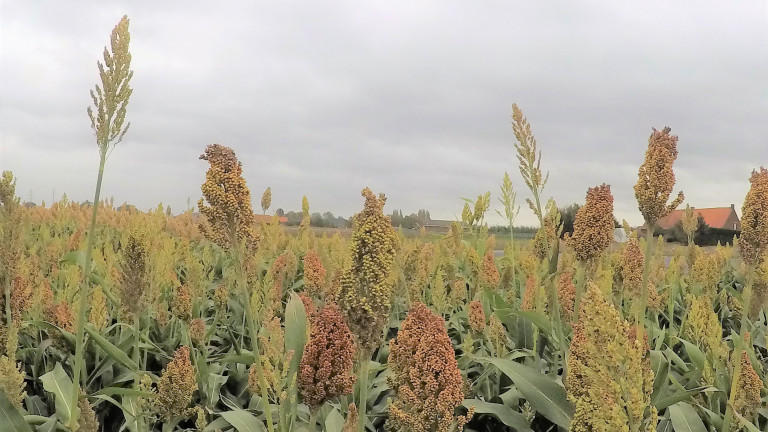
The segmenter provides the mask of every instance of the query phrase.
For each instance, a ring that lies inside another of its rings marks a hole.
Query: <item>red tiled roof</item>
[[[273,218],[276,217],[277,218],[279,223],[285,223],[288,221],[287,217],[281,217],[270,215],[255,214],[254,217],[254,221],[259,224],[262,220],[266,223],[268,223],[272,222]]]
[[[701,216],[707,225],[713,228],[725,228],[725,224],[734,209],[730,207],[722,207],[720,208],[701,208],[703,209],[694,208],[694,212],[697,216]],[[662,229],[669,229],[676,225],[682,218],[685,210],[676,210],[658,221],[658,226]]]

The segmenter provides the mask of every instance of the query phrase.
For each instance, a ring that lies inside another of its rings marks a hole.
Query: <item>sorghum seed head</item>
[[[768,253],[768,169],[761,167],[759,171],[753,171],[750,180],[751,185],[742,207],[741,228],[741,235],[738,242],[743,259],[749,265],[758,267],[765,260]]]
[[[576,213],[574,224],[574,231],[569,243],[575,251],[577,259],[582,262],[598,258],[610,245],[613,240],[614,230],[613,207],[613,198],[609,185],[603,184],[596,187],[588,189],[585,204]]]
[[[304,401],[311,409],[316,409],[329,400],[342,395],[351,393],[355,378],[353,371],[355,357],[354,340],[351,332],[345,322],[338,307],[332,304],[320,310],[313,316],[310,338],[304,349],[299,367],[298,382],[298,387]]]
[[[638,172],[638,181],[634,187],[636,197],[640,211],[648,225],[648,229],[652,229],[656,222],[676,208],[684,199],[683,193],[679,192],[677,197],[669,204],[667,203],[675,183],[675,177],[673,169],[673,165],[678,155],[677,145],[678,137],[670,134],[671,130],[668,126],[661,131],[654,129],[650,137],[645,159]]]

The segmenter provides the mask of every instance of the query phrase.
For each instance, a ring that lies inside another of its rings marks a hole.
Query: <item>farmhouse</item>
[[[741,225],[740,220],[736,212],[734,203],[728,207],[706,208],[692,208],[697,217],[701,217],[706,225],[712,228],[733,231],[741,231]],[[657,223],[657,228],[664,230],[672,229],[676,225],[682,220],[685,210],[679,209],[673,211],[668,215],[660,219]],[[644,223],[642,226],[638,227],[639,235],[644,236],[647,228]]]
[[[423,222],[420,226],[424,228],[426,232],[431,233],[437,233],[444,234],[450,232],[452,223],[452,221],[448,220],[430,220]]]
[[[712,228],[740,231],[741,227],[740,220],[736,212],[734,204],[729,207],[707,208],[698,209],[692,208],[697,217],[701,217],[708,226]],[[681,221],[685,211],[683,208],[672,212],[668,215],[658,221],[659,228],[666,230],[671,228]]]

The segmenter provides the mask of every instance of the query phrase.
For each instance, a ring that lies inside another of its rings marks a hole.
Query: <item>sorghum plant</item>
[[[746,196],[742,209],[742,232],[739,241],[739,247],[742,258],[747,266],[747,275],[742,294],[743,308],[741,321],[738,327],[741,339],[746,342],[749,338],[745,337],[746,333],[750,331],[749,323],[752,295],[752,289],[757,269],[767,259],[768,249],[768,169],[761,167],[759,171],[753,171],[750,180],[751,186]],[[729,402],[724,421],[722,432],[728,432],[731,425],[733,410],[737,408],[736,401],[740,387],[739,380],[742,374],[742,362],[738,361],[745,347],[737,342],[734,351],[735,363]]]
[[[634,187],[639,209],[644,218],[647,231],[645,256],[649,258],[652,254],[653,239],[653,232],[657,221],[678,207],[684,198],[683,192],[679,192],[676,198],[667,204],[675,183],[675,175],[673,169],[673,165],[678,155],[677,145],[678,137],[670,134],[672,128],[666,127],[661,132],[654,128],[650,137],[644,161],[641,165],[638,172],[638,180]],[[647,303],[648,295],[647,284],[650,259],[646,259],[643,271],[640,306],[637,311],[636,322],[644,328],[645,307]]]
[[[657,415],[655,407],[649,402],[653,388],[654,376],[650,366],[649,348],[647,341],[637,329],[621,318],[619,313],[594,284],[590,283],[581,307],[579,322],[575,324],[568,362],[568,372],[565,383],[568,397],[575,406],[575,414],[568,431],[575,432],[651,432],[656,430]]]
[[[359,348],[359,364],[360,401],[358,405],[360,424],[360,432],[364,431],[366,419],[366,406],[368,379],[368,365],[372,352],[381,342],[384,330],[390,314],[393,285],[392,271],[397,237],[389,217],[384,215],[383,208],[387,198],[382,194],[377,197],[370,189],[366,188],[361,192],[365,199],[364,209],[354,216],[354,228],[350,241],[349,251],[352,263],[344,272],[339,297],[342,310]]]
[[[98,62],[101,85],[97,84],[91,94],[94,106],[88,107],[87,111],[99,150],[100,161],[89,229],[85,254],[83,280],[79,296],[79,306],[75,324],[76,344],[73,373],[72,400],[78,400],[81,390],[81,377],[85,377],[84,329],[88,299],[90,295],[90,281],[92,254],[102,182],[106,159],[110,149],[122,140],[131,123],[125,124],[126,108],[132,93],[130,82],[134,72],[130,69],[131,57],[129,50],[130,37],[128,17],[124,15],[111,34],[111,52],[105,47],[103,54],[104,64]],[[77,429],[79,411],[76,405],[72,404],[70,411],[71,429]]]

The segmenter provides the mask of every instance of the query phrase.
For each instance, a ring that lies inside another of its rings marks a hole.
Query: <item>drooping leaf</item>
[[[660,400],[654,404],[659,411],[660,411],[678,402],[684,401],[700,393],[705,392],[714,392],[719,391],[717,388],[709,386],[703,386],[692,389],[676,393],[669,396]]]
[[[261,432],[265,430],[265,427],[259,419],[247,411],[239,409],[241,410],[224,411],[219,414],[239,432]]]
[[[467,408],[475,407],[475,414],[488,414],[493,416],[506,425],[519,432],[532,432],[527,419],[519,412],[509,407],[502,404],[488,402],[477,399],[464,399],[463,406]]]
[[[703,422],[694,408],[690,405],[684,402],[679,402],[669,407],[670,417],[675,432],[708,432]]]
[[[71,379],[66,373],[60,363],[57,363],[53,370],[40,377],[42,383],[45,390],[55,395],[55,401],[56,413],[58,417],[63,423],[68,424],[71,417],[70,416],[73,408],[77,411],[76,402],[72,400],[73,383]]]
[[[110,342],[98,332],[93,329],[90,325],[86,325],[85,329],[89,336],[100,348],[106,352],[109,357],[125,366],[131,370],[135,371],[139,368],[134,361],[129,357],[125,351],[121,350]]]
[[[333,408],[327,416],[325,420],[325,432],[341,432],[343,428],[345,421],[344,417],[340,413],[336,408]]]
[[[509,360],[498,358],[486,358],[489,362],[495,365],[499,370],[510,378],[517,388],[534,408],[545,417],[562,428],[568,428],[572,418],[574,410],[573,406],[567,399],[565,389],[552,378],[538,371],[518,363]]]
[[[33,432],[30,426],[25,422],[24,418],[21,414],[10,402],[3,391],[0,391],[0,431],[17,432]]]

